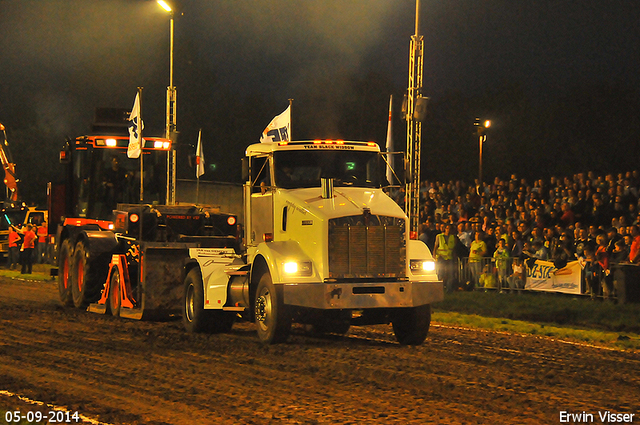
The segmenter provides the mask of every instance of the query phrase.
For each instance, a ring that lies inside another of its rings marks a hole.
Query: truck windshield
[[[89,148],[85,150],[77,150],[77,159],[74,163],[73,178],[78,201],[76,215],[82,217],[101,219],[110,219],[112,212],[119,203],[138,203],[140,199],[140,161],[136,159],[128,159],[126,149],[104,148]],[[144,151],[144,202],[149,203],[155,202],[164,203],[166,167],[166,151]]]
[[[318,187],[322,184],[320,178],[334,178],[334,186],[348,186],[373,188],[382,186],[382,171],[379,154],[374,152],[335,150],[325,150],[313,151],[306,150],[302,151],[279,151],[274,153],[275,180],[276,186],[287,189]]]
[[[18,226],[23,224],[27,213],[27,208],[19,208],[13,209],[9,208],[4,211],[0,217],[0,230],[8,230],[10,225]]]

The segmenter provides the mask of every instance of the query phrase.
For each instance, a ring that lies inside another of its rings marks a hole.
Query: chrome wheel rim
[[[262,330],[266,330],[268,326],[267,322],[272,312],[271,294],[268,289],[264,288],[259,295],[256,300],[255,307],[255,313],[256,321]]]

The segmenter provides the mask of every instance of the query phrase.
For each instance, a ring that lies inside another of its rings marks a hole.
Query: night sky
[[[476,115],[494,120],[485,150],[485,178],[519,172],[531,178],[593,169],[604,172],[635,168],[640,150],[640,1],[421,0],[421,32],[425,39],[424,95],[431,97],[428,119],[423,128],[424,178],[472,180],[477,172],[477,141],[473,135],[473,121]],[[240,157],[248,144],[258,141],[262,129],[294,99],[292,131],[295,138],[339,138],[384,141],[389,94],[395,95],[394,139],[398,148],[405,146],[405,127],[398,114],[407,83],[409,40],[415,29],[415,0],[183,0],[175,17],[175,58],[174,83],[178,90],[177,124],[180,135],[179,177],[193,177],[186,160],[201,127],[206,160],[211,165],[203,179],[225,181],[238,181]],[[143,86],[143,112],[147,135],[161,135],[164,129],[166,88],[169,82],[169,16],[152,0],[0,0],[0,121],[5,125],[25,197],[42,202],[45,184],[57,174],[57,153],[65,139],[88,133],[96,107],[131,108],[137,87]]]

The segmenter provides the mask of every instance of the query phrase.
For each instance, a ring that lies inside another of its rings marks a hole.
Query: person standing
[[[8,259],[7,265],[9,269],[12,269],[19,264],[19,244],[21,237],[14,226],[12,224],[9,229],[8,244],[9,244]]]
[[[495,261],[496,268],[498,272],[498,280],[500,292],[502,289],[507,287],[507,276],[510,257],[508,248],[506,247],[506,243],[505,239],[501,238],[498,241],[498,246],[494,252],[493,257]]]
[[[632,239],[630,247],[629,262],[636,264],[640,263],[640,227],[637,225],[632,225],[630,234]]]
[[[36,254],[37,262],[41,264],[46,262],[48,260],[47,255],[47,247],[48,231],[47,222],[43,221],[41,225],[37,227],[36,236],[37,234],[37,250]]]
[[[21,262],[22,266],[21,270],[21,274],[31,274],[32,270],[33,252],[35,244],[36,235],[33,231],[33,227],[31,224],[27,224],[26,230],[24,234],[24,239],[23,244],[21,250]]]
[[[444,232],[437,235],[434,247],[435,257],[438,267],[438,275],[441,280],[443,280],[445,291],[449,293],[453,291],[454,287],[455,274],[454,273],[454,252],[457,237],[453,233],[454,224],[447,224],[444,228]]]
[[[482,231],[477,231],[475,234],[475,239],[472,243],[470,249],[468,265],[472,279],[471,284],[472,288],[478,285],[480,275],[482,271],[482,261],[487,253],[487,246],[483,238],[484,235]]]

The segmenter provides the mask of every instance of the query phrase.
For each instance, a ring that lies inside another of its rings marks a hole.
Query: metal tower
[[[411,237],[417,239],[419,224],[420,194],[420,170],[422,123],[426,98],[422,98],[424,42],[423,36],[419,35],[419,0],[416,0],[416,11],[415,34],[411,37],[410,46],[409,69],[409,77],[406,107],[407,133],[407,156],[409,177],[406,184],[405,192],[405,213],[409,216],[410,226],[409,230]]]

